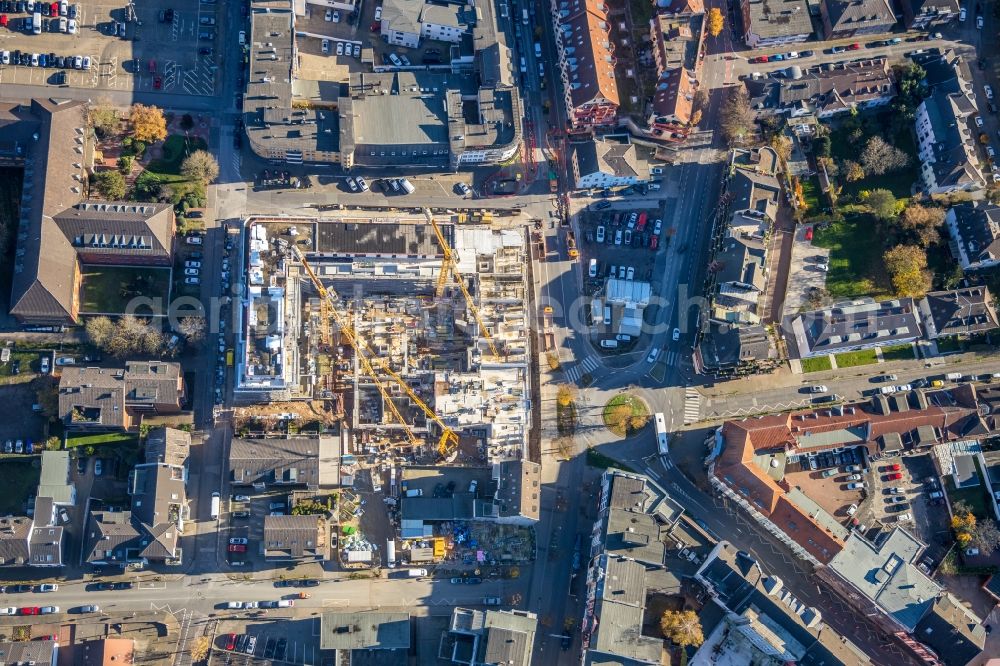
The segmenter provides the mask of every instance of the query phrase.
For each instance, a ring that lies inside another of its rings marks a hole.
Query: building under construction
[[[247,278],[242,303],[242,340],[237,354],[235,400],[242,403],[325,399],[342,411],[355,453],[381,453],[398,460],[420,463],[442,458],[489,464],[525,458],[529,424],[529,342],[526,297],[526,246],[523,232],[433,218],[428,213],[418,219],[377,219],[255,218],[247,219]]]

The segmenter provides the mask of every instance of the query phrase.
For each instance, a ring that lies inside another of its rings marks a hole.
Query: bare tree
[[[908,165],[910,158],[905,152],[886,142],[879,136],[873,136],[869,140],[862,152],[860,158],[861,163],[867,175],[880,175],[901,169]]]
[[[933,207],[926,207],[919,204],[912,204],[904,210],[898,221],[901,228],[913,234],[922,247],[928,247],[940,239],[939,227],[944,223],[945,215],[944,209]]]
[[[1000,529],[998,529],[996,522],[991,519],[986,519],[978,521],[972,531],[971,545],[979,549],[982,555],[990,555],[1000,547]]]
[[[99,101],[95,104],[89,106],[87,110],[87,118],[91,126],[100,139],[116,134],[120,128],[121,119],[118,111],[108,100],[104,99]]]
[[[97,347],[104,349],[106,348],[114,332],[115,325],[109,317],[105,316],[96,316],[86,320],[85,325],[85,332],[90,342]]]
[[[727,89],[726,96],[721,109],[720,126],[724,137],[731,146],[745,142],[753,130],[754,114],[750,106],[749,95],[744,86],[734,86]]]
[[[191,316],[181,319],[178,323],[177,331],[184,335],[188,343],[194,343],[203,340],[206,330],[206,321],[204,317]]]

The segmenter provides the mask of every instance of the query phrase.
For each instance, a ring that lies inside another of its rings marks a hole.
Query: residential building
[[[950,247],[953,255],[964,271],[973,271],[992,267],[1000,264],[1000,207],[985,201],[957,203],[948,209],[945,220],[950,236]]]
[[[411,645],[410,614],[403,612],[369,611],[352,611],[348,612],[322,612],[320,624],[320,649],[325,663],[342,664],[393,664],[406,663]]]
[[[441,637],[438,658],[448,663],[470,666],[530,666],[535,634],[538,624],[537,615],[527,611],[507,610],[476,610],[454,607],[448,629]]]
[[[662,635],[644,633],[644,626],[657,624],[655,619],[647,617],[647,595],[655,591],[662,594],[681,594],[684,581],[692,576],[715,542],[684,514],[683,505],[668,495],[665,490],[650,478],[640,474],[609,470],[602,477],[597,519],[589,539],[583,540],[586,581],[584,613],[581,625],[584,666],[615,663],[653,665],[661,665],[664,646]]]
[[[724,541],[717,544],[693,577],[707,593],[709,604],[701,610],[705,640],[689,662],[692,666],[705,666],[716,663],[747,663],[762,664],[785,663],[853,666],[872,665],[870,659],[851,641],[823,623],[820,611],[801,602],[786,588],[780,577],[773,572],[767,574],[752,556]]]
[[[866,460],[874,456],[898,455],[911,451],[927,450],[940,443],[965,439],[982,428],[975,388],[970,383],[951,388],[937,400],[919,391],[875,396],[869,402],[726,422],[716,433],[714,449],[710,457],[710,480],[715,488],[732,499],[784,540],[800,558],[827,565],[842,551],[851,535],[841,523],[799,489],[788,486],[782,461],[788,456],[810,457],[830,450],[851,451],[854,456]]]
[[[804,42],[811,36],[813,29],[806,0],[740,0],[739,4],[742,21],[743,39],[749,48],[762,48]]]
[[[879,302],[866,298],[839,304],[826,308],[785,317],[783,333],[790,353],[799,358],[806,358],[856,350],[908,343],[920,338],[922,333],[918,308],[912,298],[903,298]]]
[[[701,373],[726,374],[751,369],[764,369],[777,360],[777,351],[764,327],[763,304],[768,282],[768,251],[771,233],[780,203],[781,187],[777,177],[778,157],[772,149],[766,147],[749,151],[734,151],[731,157],[730,174],[724,186],[728,204],[719,214],[719,219],[727,222],[719,226],[706,281],[706,290],[710,298],[709,316],[705,319],[695,355],[696,366]]]
[[[4,666],[13,666],[28,665],[45,666],[57,666],[59,646],[56,640],[47,638],[42,640],[27,640],[8,642],[0,642],[0,663]]]
[[[235,485],[251,485],[261,488],[280,486],[300,486],[313,490],[341,486],[341,467],[340,462],[342,451],[339,437],[331,436],[293,437],[285,439],[251,439],[233,438],[229,453],[229,470],[231,483]]]
[[[552,18],[564,92],[564,101],[569,122],[573,129],[586,130],[615,124],[620,101],[615,72],[614,46],[611,35],[612,20],[609,15],[609,6],[601,0],[570,0],[564,4],[552,3]]]
[[[569,143],[570,161],[576,188],[581,189],[615,187],[631,185],[648,181],[650,176],[648,164],[638,158],[635,145],[626,140],[622,142],[608,139],[593,139],[581,142]]]
[[[0,566],[24,566],[30,561],[30,549],[29,545],[32,526],[32,518],[25,516],[5,516],[0,518]]]
[[[408,48],[415,48],[419,47],[422,30],[421,23],[421,12],[424,6],[424,0],[384,0],[382,7],[380,31],[383,38],[387,43]]]
[[[144,414],[174,414],[180,412],[186,395],[180,364],[171,362],[149,361],[130,361],[122,368],[109,368],[70,366],[63,368],[59,383],[59,415],[68,430],[137,430]]]
[[[984,648],[986,633],[979,618],[932,579],[925,575],[917,563],[927,546],[904,528],[895,528],[873,544],[855,531],[845,543],[845,548],[825,567],[817,571],[820,578],[843,597],[851,600],[852,605],[873,619],[882,629],[899,637],[923,662],[963,666],[979,655]]]
[[[866,36],[890,32],[897,20],[890,0],[821,0],[820,5],[820,14],[824,30],[824,38],[830,40]]]
[[[8,516],[0,518],[0,566],[19,567],[58,567],[63,565],[62,544],[64,536],[64,530],[53,516],[52,510],[54,506],[50,498],[37,498],[35,505],[40,514],[32,517],[18,516]]]
[[[845,112],[866,110],[888,104],[896,96],[896,87],[886,58],[821,64],[804,70],[795,64],[785,70],[789,73],[785,78],[763,77],[745,79],[753,108],[778,114],[786,114],[791,118],[810,116],[825,119]]]
[[[148,535],[150,542],[143,550],[142,556],[148,560],[165,561],[178,565],[182,559],[179,541],[190,512],[186,495],[186,485],[188,477],[187,455],[190,445],[190,434],[170,428],[160,428],[150,433],[150,439],[156,444],[151,448],[147,448],[146,462],[136,465],[130,473],[129,484],[129,493],[131,497],[131,517],[137,522],[138,532]]]
[[[327,521],[322,515],[269,515],[264,517],[264,530],[263,539],[265,559],[273,561],[321,562],[329,559],[331,546]]]
[[[918,160],[920,164],[923,189],[928,194],[946,194],[961,191],[978,191],[985,187],[986,181],[980,166],[976,137],[971,128],[970,117],[977,114],[978,110],[970,82],[964,78],[959,57],[951,50],[943,54],[922,60],[920,64],[927,70],[931,93],[920,104],[916,111],[915,126],[918,143]]]
[[[650,20],[650,33],[653,55],[657,73],[657,82],[653,100],[652,114],[648,123],[651,129],[674,133],[686,131],[692,121],[694,96],[700,86],[705,28],[705,9],[702,0],[672,0],[668,6],[659,9]]]
[[[907,30],[923,30],[935,26],[942,26],[955,20],[959,16],[960,4],[958,0],[901,0],[901,5],[903,12],[903,24]]]
[[[451,4],[443,5],[428,3],[423,3],[420,12],[420,21],[421,37],[426,40],[441,41],[456,44],[460,42],[463,36],[471,32],[471,24],[475,22],[475,12],[463,4]],[[389,0],[389,2],[400,2],[406,0]],[[385,6],[383,3],[383,16]]]
[[[37,497],[49,497],[56,506],[75,506],[77,497],[76,488],[72,480],[69,451],[63,450],[46,450],[41,453],[41,471]]]
[[[10,313],[21,324],[42,325],[77,324],[80,320],[83,276],[88,265],[141,266],[171,267],[175,226],[173,210],[169,204],[142,204],[83,200],[93,153],[85,116],[86,102],[70,100],[35,99],[28,104],[6,103],[0,107],[0,125],[6,138],[2,151],[8,164],[25,167],[14,261]]]
[[[988,331],[1000,326],[991,293],[986,286],[974,286],[945,291],[929,292],[919,303],[919,309],[927,339],[935,339],[948,336],[967,336]]]
[[[73,651],[73,666],[126,666],[136,663],[135,641],[127,638],[102,638],[75,643]]]

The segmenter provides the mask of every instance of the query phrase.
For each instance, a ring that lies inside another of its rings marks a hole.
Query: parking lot
[[[612,278],[640,282],[650,282],[653,277],[653,270],[657,254],[665,245],[664,225],[655,210],[607,211],[590,210],[581,217],[581,235],[578,244],[585,281],[584,294],[589,297],[601,296],[605,291],[607,280]],[[618,329],[618,323],[622,315],[621,308],[616,306],[611,308],[611,322],[599,312],[591,312],[592,333],[603,340]],[[624,336],[617,336],[618,348],[631,346],[636,341]]]
[[[790,486],[800,488],[806,496],[843,524],[847,525],[852,517],[857,518],[856,512],[870,494],[870,487],[862,488],[857,485],[865,483],[866,451],[863,447],[848,447],[843,449],[818,453],[812,456],[802,455],[795,461],[790,461],[785,464],[784,477]]]
[[[213,656],[213,663],[244,666],[284,662],[296,664],[319,664],[319,618],[303,619],[283,619],[279,621],[262,621],[252,620],[246,623],[237,621],[225,621],[220,623],[214,646],[217,652]],[[234,649],[226,650],[232,640]],[[249,637],[253,637],[252,644]]]
[[[125,3],[78,3],[77,32],[73,34],[50,30],[35,35],[15,29],[14,20],[31,19],[27,13],[10,14],[11,25],[0,31],[0,49],[11,52],[89,58],[89,69],[69,67],[0,65],[0,85],[65,85],[70,87],[115,90],[159,91],[208,96],[215,94],[217,83],[217,8],[224,5],[188,0],[173,2],[155,0],[150,3],[136,4],[134,17],[126,13]],[[61,72],[65,72],[65,83],[61,83]]]
[[[232,492],[230,504],[230,512],[225,516],[228,526],[224,533],[226,537],[222,545],[226,550],[227,560],[231,566],[249,566],[245,563],[256,561],[263,564],[263,531],[264,517],[275,511],[289,512],[288,502],[289,494],[282,492],[263,494],[257,494],[244,486]],[[231,544],[230,539],[247,539],[248,544]]]

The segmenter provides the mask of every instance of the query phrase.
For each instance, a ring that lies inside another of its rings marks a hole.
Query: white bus
[[[658,450],[660,455],[665,455],[669,453],[668,444],[668,438],[664,414],[661,412],[657,412],[654,417],[655,421],[655,426],[658,444]]]

